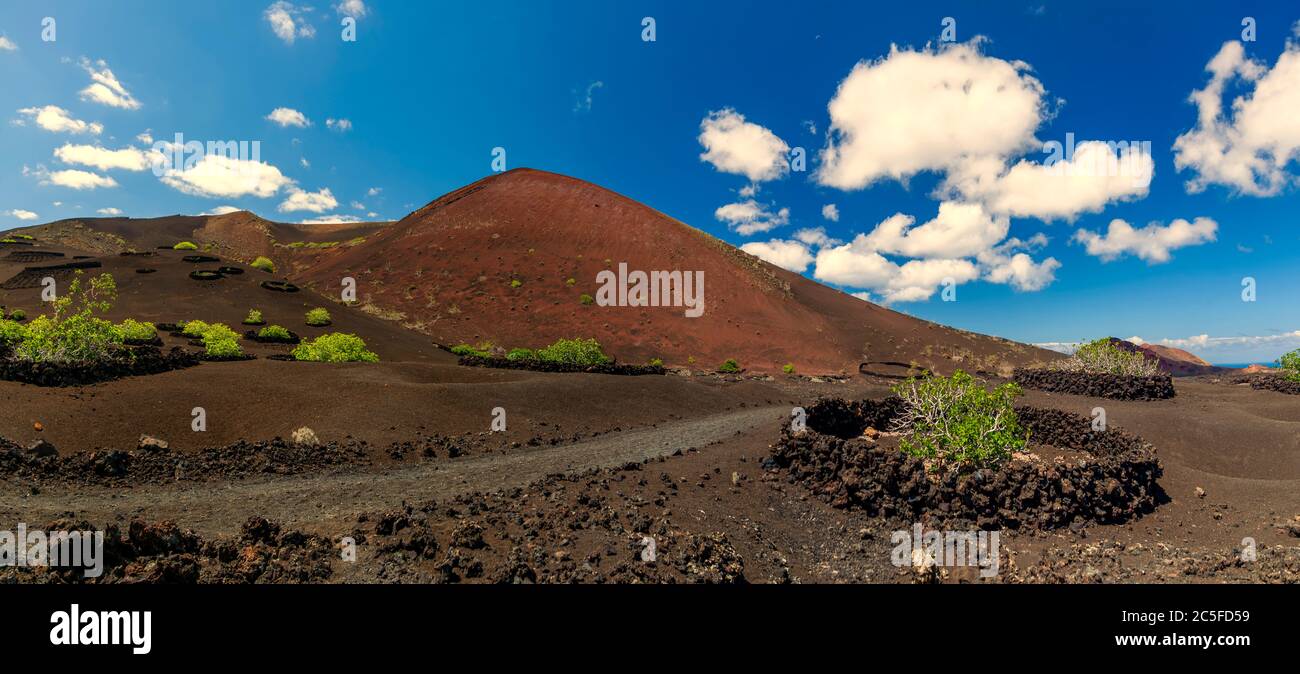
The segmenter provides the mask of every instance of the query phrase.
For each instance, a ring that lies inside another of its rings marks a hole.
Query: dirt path
[[[80,487],[48,487],[37,494],[19,497],[12,488],[0,498],[0,521],[43,523],[70,512],[99,526],[120,517],[141,517],[152,520],[170,519],[203,535],[232,535],[249,516],[260,515],[294,528],[334,532],[351,524],[358,513],[477,491],[489,491],[527,484],[551,474],[576,472],[646,460],[705,445],[760,427],[772,426],[787,408],[766,407],[745,409],[707,417],[616,433],[569,445],[524,451],[513,455],[493,455],[431,462],[373,472],[284,477],[115,490]]]

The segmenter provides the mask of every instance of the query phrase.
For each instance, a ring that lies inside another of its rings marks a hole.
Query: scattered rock
[[[1199,486],[1195,488],[1195,496],[1199,499],[1204,499],[1206,494],[1205,490]]]
[[[148,452],[164,452],[169,451],[169,442],[143,433],[140,437],[137,448],[138,450]]]

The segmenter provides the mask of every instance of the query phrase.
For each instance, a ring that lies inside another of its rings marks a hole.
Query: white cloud
[[[981,55],[977,42],[916,51],[892,46],[889,55],[876,61],[860,61],[842,82],[828,106],[831,123],[828,144],[820,153],[821,165],[814,177],[820,184],[847,190],[861,189],[884,177],[902,181],[921,171],[945,171],[970,158],[1003,158],[1016,155],[1035,146],[1034,132],[1046,115],[1043,86],[1029,74],[1029,65]]]
[[[1071,219],[1083,212],[1100,212],[1108,203],[1146,197],[1154,174],[1154,164],[1148,147],[1127,143],[1109,143],[1098,141],[1084,141],[1073,147],[1072,155],[1050,162],[1020,161],[1004,172],[1004,163],[1000,160],[987,159],[962,162],[953,168],[945,184],[945,188],[966,198],[984,202],[990,212],[1020,217],[1033,217],[1048,221],[1060,218]]]
[[[249,195],[265,198],[274,195],[282,188],[293,184],[293,180],[285,176],[275,166],[262,162],[234,158],[219,154],[203,155],[189,170],[167,169],[160,179],[163,183],[186,194],[215,198],[234,198]]]
[[[136,140],[147,146],[152,146],[154,142],[154,139],[151,133],[151,129],[147,129],[136,136]]]
[[[122,212],[120,209],[113,207],[107,207],[96,210],[99,215],[110,216],[118,216],[122,214]]]
[[[329,118],[326,120],[327,128],[340,132],[345,132],[349,131],[354,127],[351,121],[347,119],[337,119]]]
[[[297,188],[290,188],[288,196],[276,209],[282,212],[305,211],[321,213],[337,208],[338,203],[329,188],[323,188],[317,192],[310,192]]]
[[[822,207],[822,215],[827,221],[838,222],[840,217],[839,211],[837,205],[833,204],[827,204]]]
[[[803,243],[808,246],[816,248],[827,246],[841,245],[842,241],[829,237],[823,227],[817,227],[815,228],[807,228],[796,231],[794,234],[795,239]]]
[[[371,211],[366,214],[367,219],[368,218],[378,218],[379,214],[376,212]]]
[[[814,258],[808,247],[801,242],[784,240],[772,240],[767,242],[752,242],[742,245],[739,249],[777,266],[796,273],[803,273]]]
[[[276,36],[287,44],[292,45],[298,37],[310,38],[315,36],[315,28],[309,24],[304,16],[310,9],[297,6],[283,0],[279,0],[268,7],[264,12],[264,17],[271,27]]]
[[[14,51],[18,50],[17,45],[5,36],[0,35],[0,50],[5,51]]]
[[[62,108],[52,105],[47,105],[42,107],[34,107],[19,109],[18,113],[26,116],[43,129],[52,132],[66,132],[76,134],[86,134],[99,135],[103,130],[102,124],[95,122],[90,123],[72,118],[68,112]]]
[[[733,230],[743,236],[748,236],[753,234],[767,231],[789,223],[789,208],[782,208],[774,212],[769,210],[768,206],[750,199],[745,201],[725,205],[715,210],[715,216],[718,220],[728,224]]]
[[[344,0],[334,6],[337,13],[342,16],[348,16],[358,20],[368,15],[369,9],[362,0]]]
[[[277,107],[264,118],[275,123],[282,127],[287,127],[292,126],[302,128],[308,127],[311,123],[302,112],[285,107]]]
[[[1153,223],[1141,228],[1135,228],[1122,219],[1115,219],[1110,222],[1107,233],[1103,235],[1082,228],[1075,233],[1074,240],[1084,244],[1088,254],[1099,257],[1106,263],[1125,254],[1133,254],[1151,264],[1167,262],[1170,258],[1170,250],[1201,244],[1216,240],[1217,223],[1210,218],[1200,217],[1191,222],[1184,219],[1176,219],[1166,226]]]
[[[300,157],[300,165],[304,168],[310,168],[311,166],[310,162],[304,157]]]
[[[574,112],[585,111],[591,111],[594,100],[594,93],[596,89],[603,88],[604,84],[603,81],[593,81],[586,87],[585,96],[580,96],[574,107]]]
[[[37,213],[22,209],[14,209],[7,212],[7,214],[20,220],[34,220],[39,217]]]
[[[216,216],[228,214],[240,211],[241,209],[234,206],[227,205],[223,205],[214,208],[209,211],[199,214],[201,215]]]
[[[356,216],[348,215],[328,215],[302,220],[297,224],[325,224],[352,223],[361,222],[361,219]]]
[[[1041,262],[1035,262],[1028,252],[1045,246],[1047,242],[1045,235],[1039,233],[1026,242],[1016,238],[1012,238],[976,256],[983,268],[984,280],[998,284],[1008,284],[1019,291],[1025,292],[1042,290],[1055,280],[1055,272],[1062,264],[1053,257],[1049,257]]]
[[[1272,70],[1263,62],[1247,59],[1241,42],[1231,41],[1224,44],[1206,67],[1211,76],[1205,87],[1192,93],[1190,99],[1198,111],[1197,124],[1193,129],[1179,136],[1174,143],[1175,165],[1179,171],[1190,170],[1195,174],[1186,184],[1188,192],[1196,193],[1213,184],[1225,185],[1240,193],[1259,196],[1272,196],[1295,183],[1296,177],[1287,171],[1288,164],[1300,157],[1300,118],[1295,113],[1300,107],[1300,42],[1289,41]],[[1224,89],[1238,81],[1253,84],[1251,92],[1233,99],[1229,113],[1225,113],[1223,103]]]
[[[111,150],[98,146],[65,144],[54,150],[54,156],[65,163],[96,167],[101,170],[118,169],[133,171],[143,171],[151,167],[155,158],[161,159],[161,155],[155,152],[128,147],[117,150]]]
[[[864,244],[877,251],[917,258],[955,258],[975,255],[990,248],[1006,236],[1009,226],[1008,218],[990,216],[981,205],[950,202],[942,202],[935,218],[914,228],[915,219],[911,216],[899,213],[883,221],[870,233],[864,236]]]
[[[50,184],[78,190],[86,190],[100,188],[111,188],[119,186],[113,178],[82,170],[71,169],[50,172],[40,184]]]
[[[755,183],[779,178],[788,173],[789,167],[786,159],[790,149],[786,143],[765,127],[746,121],[744,116],[729,107],[721,110],[711,112],[701,121],[698,141],[705,150],[700,156],[701,160],[709,163],[722,172],[743,175]]]
[[[356,210],[367,210],[364,204],[358,201],[353,200],[350,204],[351,207]]]
[[[141,105],[126,89],[116,77],[103,59],[92,63],[89,59],[83,57],[80,61],[81,67],[90,75],[92,83],[80,92],[82,100],[90,101],[113,107],[131,110],[139,109]]]
[[[367,190],[367,196],[371,196],[371,197],[379,195],[382,191],[382,188],[378,187],[372,187]]]

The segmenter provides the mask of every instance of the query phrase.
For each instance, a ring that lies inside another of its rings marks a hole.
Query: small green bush
[[[1277,362],[1282,371],[1283,376],[1288,379],[1294,381],[1300,381],[1300,349],[1296,349],[1280,357]]]
[[[14,344],[21,341],[26,337],[27,329],[22,325],[12,320],[0,319],[0,345]]]
[[[582,305],[590,305],[594,304],[594,299],[591,295],[583,293],[579,298]]]
[[[738,363],[735,359],[728,359],[719,366],[718,371],[722,373],[739,373],[741,369]]]
[[[525,348],[516,348],[510,350],[506,356],[507,359],[513,361],[529,361],[538,359],[536,352],[534,350]]]
[[[1070,358],[1053,364],[1054,369],[1095,374],[1106,374],[1128,376],[1151,376],[1159,373],[1158,361],[1146,357],[1143,353],[1126,351],[1109,338],[1102,338],[1079,346]]]
[[[246,325],[261,325],[264,321],[263,315],[261,311],[256,309],[250,309],[250,310],[245,318],[242,322]]]
[[[309,342],[305,342],[293,350],[292,354],[295,359],[301,361],[326,362],[378,362],[380,358],[374,353],[367,350],[365,342],[354,334],[330,333],[319,337]]]
[[[310,310],[306,313],[305,320],[307,325],[317,327],[326,326],[331,323],[331,317],[328,311],[323,308],[315,308]]]
[[[13,234],[12,236],[15,238],[31,241],[35,239],[32,235],[24,234]]]
[[[895,428],[906,433],[901,443],[901,450],[915,456],[931,458],[964,468],[996,467],[1026,446],[1028,434],[1019,424],[1013,405],[1013,400],[1024,393],[1015,383],[1003,384],[990,391],[979,380],[958,369],[951,377],[932,375],[921,379],[913,378],[894,387],[894,392],[904,400],[904,411],[895,423]]]
[[[651,359],[648,363],[649,366],[656,367],[663,367],[664,363],[662,359],[656,357]]]
[[[450,350],[452,353],[461,356],[475,356],[487,358],[491,356],[491,352],[492,345],[486,342],[476,347],[464,343],[453,346]]]
[[[137,321],[133,319],[127,319],[117,325],[117,327],[121,332],[123,339],[128,341],[145,342],[153,340],[157,334],[157,330],[153,323]]]
[[[52,303],[53,315],[36,317],[26,328],[26,333],[13,352],[18,359],[30,362],[80,363],[100,363],[112,360],[123,343],[122,331],[110,322],[94,315],[109,311],[117,295],[115,282],[111,274],[102,274],[92,279],[84,287],[81,280],[82,272],[78,271],[66,293]]]
[[[270,273],[274,273],[276,270],[276,266],[272,260],[264,256],[258,256],[250,265],[251,267]]]
[[[198,250],[198,246],[194,243],[189,241],[183,241],[176,243],[173,247],[174,250],[191,251]]]
[[[194,320],[183,323],[179,326],[183,335],[192,338],[202,338],[210,326],[208,323],[198,320]]]
[[[292,338],[290,331],[283,327],[278,325],[270,325],[259,330],[258,335],[260,338],[287,340]]]
[[[567,287],[572,287],[577,284],[576,283],[576,279],[575,279],[571,277],[566,279],[565,283]]]
[[[224,324],[215,323],[208,325],[202,336],[206,354],[210,356],[224,358],[238,357],[243,355],[243,351],[238,342],[239,335]]]
[[[536,352],[538,359],[548,362],[584,365],[599,365],[611,363],[612,359],[605,355],[598,341],[594,339],[560,339],[551,345]]]
[[[518,279],[512,279],[510,283],[511,288],[518,288],[523,285],[522,281]]]
[[[24,310],[20,309],[15,309],[10,313],[8,318],[14,321],[22,321],[26,319],[26,314]]]
[[[795,373],[795,368],[792,363],[787,363],[782,367],[782,371],[787,375]]]

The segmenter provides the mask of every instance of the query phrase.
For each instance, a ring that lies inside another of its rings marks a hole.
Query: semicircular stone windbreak
[[[1235,379],[1233,383],[1249,383],[1252,389],[1272,391],[1285,394],[1300,395],[1300,380],[1292,379],[1285,375],[1273,374],[1257,374],[1255,375],[1247,375]]]
[[[187,255],[182,258],[183,261],[191,263],[201,263],[220,262],[219,258],[207,255]]]
[[[145,346],[127,347],[120,350],[116,357],[107,362],[69,364],[17,361],[0,361],[0,379],[15,381],[46,387],[83,386],[128,377],[148,375],[199,365],[199,357],[178,347],[174,347],[164,353],[155,343]]]
[[[153,268],[138,268],[134,271],[138,274],[149,274],[156,273],[157,270]]]
[[[266,344],[299,344],[302,338],[296,333],[286,330],[288,337],[266,336],[262,336],[259,330],[249,330],[244,333],[244,338],[250,341]]]
[[[796,432],[788,422],[763,467],[785,472],[792,482],[800,483],[835,507],[861,509],[873,515],[967,522],[983,529],[1055,529],[1078,522],[1121,523],[1153,510],[1165,497],[1157,482],[1163,471],[1152,447],[1140,438],[1115,429],[1093,431],[1091,418],[1059,410],[1026,406],[1015,408],[1021,425],[1031,434],[1028,448],[999,467],[973,470],[935,464],[900,450],[898,437],[888,431],[904,409],[902,399],[892,396],[883,400],[848,401],[835,398],[822,399],[806,409],[806,427]]]
[[[298,292],[299,288],[295,285],[287,281],[262,281],[260,284],[261,287],[266,289],[281,292]]]
[[[244,270],[240,268],[231,266],[223,266],[219,267],[217,271],[222,274],[228,276],[239,275],[244,273]]]
[[[1120,400],[1151,401],[1171,398],[1176,395],[1170,374],[1164,373],[1148,376],[1122,375],[1056,370],[1045,368],[1017,368],[1012,375],[1014,381],[1022,387],[1045,391]]]
[[[202,281],[213,281],[220,280],[224,277],[218,271],[212,270],[197,270],[190,272],[189,277],[192,279]]]

